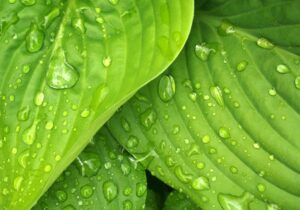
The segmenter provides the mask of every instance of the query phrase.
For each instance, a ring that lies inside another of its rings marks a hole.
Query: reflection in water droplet
[[[26,150],[22,152],[18,157],[18,162],[21,167],[26,168],[26,167],[28,163],[28,158],[30,157],[30,153],[29,150]]]
[[[39,51],[42,47],[44,42],[44,35],[43,31],[42,31],[38,28],[37,24],[33,23],[32,23],[29,31],[26,37],[26,48],[30,53],[34,53]]]
[[[274,47],[273,43],[272,43],[268,40],[265,38],[259,38],[257,41],[257,45],[262,48],[267,49],[273,49]]]
[[[218,200],[221,206],[224,210],[248,210],[249,208],[249,203],[253,201],[254,200],[254,196],[247,192],[246,192],[241,196],[236,196],[225,194],[219,194],[218,196]]]
[[[108,57],[104,57],[103,60],[103,64],[106,68],[107,67],[111,66],[112,60],[110,56],[106,56]]]
[[[159,96],[162,101],[167,102],[171,100],[175,94],[176,89],[175,82],[174,78],[170,75],[165,75],[163,76],[162,76],[159,82],[158,90]]]
[[[92,196],[94,192],[93,188],[91,187],[93,186],[91,186],[87,184],[88,185],[84,185],[82,188],[81,186],[80,193],[83,198],[88,198]]]
[[[76,69],[67,62],[64,50],[62,48],[58,48],[52,57],[51,56],[49,67],[47,74],[47,83],[51,88],[58,89],[65,89],[72,88],[78,82],[79,78],[79,73],[75,70]]]
[[[90,115],[90,111],[88,109],[84,109],[81,113],[80,116],[84,118],[86,118]]]
[[[298,89],[300,89],[300,76],[297,76],[295,80],[295,87]]]
[[[192,176],[191,175],[184,172],[181,166],[176,166],[175,169],[175,174],[176,176],[181,182],[186,183],[190,182],[192,180]]]
[[[223,36],[235,33],[235,29],[233,25],[228,20],[224,20],[220,23],[222,24],[218,27],[218,33],[222,36]]]
[[[26,106],[24,107],[18,111],[17,116],[18,120],[20,121],[24,121],[28,120],[30,111],[29,108],[29,106]]]
[[[223,107],[224,105],[224,101],[222,91],[219,86],[214,86],[210,88],[210,92],[212,97],[216,100],[217,104]]]
[[[103,183],[103,192],[105,199],[109,202],[113,201],[117,196],[118,194],[118,188],[116,184],[111,181],[107,181]]]
[[[268,91],[268,92],[270,96],[276,96],[277,94],[276,90],[273,88]]]
[[[230,133],[228,128],[222,127],[219,129],[219,136],[224,139],[227,139],[231,137]]]
[[[214,49],[209,49],[211,48],[207,47],[206,43],[201,43],[203,44],[197,44],[195,47],[195,53],[197,57],[203,61],[207,61],[209,57],[212,52],[216,52],[215,51]]]
[[[248,62],[246,61],[242,61],[237,65],[236,70],[240,72],[241,72],[245,70],[246,70],[247,66],[248,66]]]
[[[147,110],[140,115],[140,121],[143,126],[147,129],[150,129],[155,123],[157,119],[157,115],[155,111],[153,109],[149,108]]]
[[[41,106],[43,104],[45,96],[43,92],[38,92],[35,97],[34,100],[35,105],[37,106]]]
[[[197,178],[192,182],[192,188],[196,190],[206,190],[210,189],[209,182],[207,178],[203,176],[201,176]]]
[[[18,191],[19,191],[22,183],[24,179],[22,176],[19,176],[15,178],[13,184],[15,190]]]

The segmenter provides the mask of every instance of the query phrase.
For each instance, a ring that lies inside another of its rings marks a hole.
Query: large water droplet
[[[157,115],[155,111],[153,109],[149,108],[147,110],[140,115],[140,121],[143,126],[147,129],[150,129],[155,123],[157,119]]]
[[[42,31],[38,28],[37,24],[33,23],[32,23],[29,31],[26,37],[26,48],[30,53],[34,53],[39,51],[42,47],[44,42],[44,35],[43,31]]]
[[[262,48],[267,49],[272,49],[274,48],[274,44],[270,42],[270,41],[265,38],[259,38],[257,41],[257,45]]]
[[[219,129],[219,136],[224,139],[227,139],[231,137],[230,133],[228,128],[222,127]]]
[[[254,200],[254,196],[247,192],[246,192],[241,196],[236,196],[223,194],[219,194],[218,196],[218,200],[220,204],[224,210],[249,210],[249,203]]]
[[[235,33],[235,29],[233,25],[228,20],[224,20],[220,23],[222,24],[218,27],[218,31],[221,36],[223,36]]]
[[[162,101],[167,102],[171,100],[175,94],[176,88],[174,78],[170,75],[166,75],[162,76],[159,82],[158,92],[160,97]]]
[[[147,186],[143,183],[137,183],[136,186],[136,194],[138,197],[142,197],[146,192],[147,190]]]
[[[101,166],[101,162],[98,155],[93,153],[83,152],[76,158],[76,162],[75,163],[81,175],[87,177],[91,177],[97,174]]]
[[[133,208],[133,204],[130,200],[126,200],[124,201],[123,202],[123,210],[131,210]]]
[[[22,183],[24,179],[22,176],[19,176],[15,178],[13,184],[15,190],[18,191],[19,191]]]
[[[300,76],[297,76],[295,80],[295,87],[298,89],[300,89]]]
[[[110,181],[107,181],[103,183],[103,192],[105,199],[109,202],[113,201],[117,196],[118,194],[118,188],[116,184],[114,182]]]
[[[21,3],[25,5],[26,6],[31,6],[35,4],[36,2],[36,0],[21,0]]]
[[[222,91],[219,86],[214,86],[210,88],[210,91],[211,95],[220,106],[224,106],[224,101]]]
[[[72,88],[78,82],[79,78],[79,73],[75,70],[76,69],[67,62],[64,50],[62,48],[58,48],[50,61],[49,68],[47,74],[47,83],[51,88],[58,89],[65,89]]]
[[[54,8],[53,10],[44,17],[44,21],[43,26],[45,28],[49,27],[50,25],[54,20],[56,18],[60,15],[60,9],[58,8]]]
[[[28,164],[28,160],[30,156],[30,154],[29,150],[26,150],[22,152],[18,157],[18,162],[21,167],[26,168],[27,164]]]
[[[24,107],[18,111],[17,116],[18,120],[23,121],[24,121],[28,120],[29,116],[29,111],[30,113],[29,108],[29,106],[26,106]]]
[[[128,139],[126,146],[130,149],[134,148],[138,146],[139,142],[138,138],[134,136],[130,136]]]
[[[68,197],[66,192],[61,190],[59,190],[55,192],[55,195],[57,199],[59,202],[63,202],[67,200],[67,196]]]
[[[197,44],[195,47],[195,53],[197,57],[203,61],[207,61],[209,57],[212,52],[215,52],[215,50],[210,48],[205,44],[207,43],[203,43],[201,44]]]

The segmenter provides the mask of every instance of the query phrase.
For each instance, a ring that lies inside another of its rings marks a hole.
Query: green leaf
[[[1,209],[25,210],[30,208],[51,185],[63,170],[71,163],[97,131],[115,111],[122,104],[142,86],[158,75],[175,59],[187,38],[191,25],[193,14],[193,0],[174,1],[170,0],[152,0],[148,1],[132,0],[123,1],[113,0],[92,0],[88,1],[72,0],[65,1],[61,0],[5,0],[0,3],[0,71],[1,75],[0,86],[0,163],[0,203]]]
[[[191,200],[187,198],[185,194],[175,191],[174,191],[170,193],[164,205],[164,206],[163,210],[202,210],[194,204]]]
[[[282,209],[290,210],[299,209],[300,197],[300,140],[299,126],[300,122],[300,92],[297,80],[300,74],[300,43],[299,39],[300,31],[299,1],[274,0],[270,1],[244,1],[232,0],[224,1],[210,0],[197,10],[193,28],[187,44],[180,56],[171,67],[170,71],[141,90],[138,95],[129,101],[109,123],[110,129],[118,140],[155,175],[178,190],[184,192],[195,202],[204,209],[221,209],[225,210],[240,209]],[[134,147],[128,143],[133,135],[138,143]],[[125,120],[131,129],[123,129]],[[174,95],[166,100],[165,95]],[[172,89],[172,80],[176,81]]]
[[[145,204],[147,184],[145,170],[141,165],[133,161],[131,156],[122,149],[104,126],[96,135],[87,147],[63,173],[54,184],[40,200],[33,210],[48,210],[91,209],[106,209],[111,210],[115,209],[134,210],[141,210]]]

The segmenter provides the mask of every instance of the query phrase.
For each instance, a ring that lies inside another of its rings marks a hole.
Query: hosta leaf
[[[224,1],[210,0],[197,9],[196,18],[189,40],[183,52],[167,73],[140,91],[138,95],[125,105],[122,109],[109,123],[111,131],[124,146],[154,174],[168,184],[184,192],[203,209],[222,209],[226,210],[239,209],[247,210],[268,209],[279,209],[292,210],[299,209],[300,197],[300,140],[299,126],[300,122],[300,98],[299,81],[300,69],[299,44],[300,18],[298,10],[300,2],[279,0],[265,1],[248,1],[230,0]],[[134,137],[140,143],[133,145],[128,143]]]
[[[174,191],[170,193],[164,205],[164,206],[163,210],[202,210],[194,204],[191,200],[186,197],[186,195],[176,191]]]
[[[136,163],[132,159],[116,141],[111,136],[104,126],[96,135],[87,147],[63,173],[54,184],[40,200],[33,210],[57,210],[74,209],[91,210],[98,209],[109,210],[118,209],[131,210],[141,210],[145,204],[147,187],[145,170],[141,165]]]
[[[174,59],[186,40],[192,20],[193,12],[193,0],[174,1],[170,0],[151,0],[147,1],[133,0],[91,0],[87,1],[73,0],[64,1],[60,0],[3,0],[0,6],[0,64],[1,68],[0,93],[1,98],[0,107],[0,190],[0,203],[1,209],[25,210],[30,208],[49,187],[63,170],[80,152],[96,132],[122,103],[126,101],[140,87],[163,71]]]

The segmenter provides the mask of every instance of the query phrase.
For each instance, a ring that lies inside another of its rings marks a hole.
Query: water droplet
[[[49,67],[47,74],[47,83],[51,88],[58,89],[66,89],[71,88],[76,85],[79,79],[79,73],[75,70],[76,69],[67,62],[64,50],[62,48],[58,48],[52,57],[51,56]]]
[[[257,190],[260,192],[265,192],[266,188],[265,185],[261,184],[258,184],[257,186]]]
[[[197,98],[197,93],[193,92],[191,93],[189,93],[189,98],[194,102],[196,102]]]
[[[203,176],[201,176],[197,178],[192,182],[192,188],[196,190],[206,190],[210,189],[210,187],[209,182],[207,178]]]
[[[146,193],[147,189],[147,187],[145,183],[137,183],[136,186],[136,196],[141,197]]]
[[[23,142],[28,145],[32,145],[34,142],[36,138],[37,133],[36,135],[37,124],[40,122],[38,121],[34,121],[31,126],[24,131],[22,137]]]
[[[174,170],[175,170],[175,174],[176,176],[181,182],[186,183],[190,182],[192,180],[192,176],[191,175],[184,172],[181,166],[176,166]]]
[[[254,196],[247,192],[246,192],[241,196],[236,196],[223,194],[219,194],[218,196],[218,200],[220,204],[224,210],[248,210],[249,208],[249,203],[254,200]]]
[[[210,92],[212,97],[214,98],[217,103],[218,104],[223,107],[224,105],[224,101],[222,91],[219,86],[214,86],[210,88]]]
[[[109,0],[109,2],[113,5],[117,5],[119,1],[120,0]]]
[[[277,94],[276,90],[273,88],[268,91],[268,92],[270,96],[276,96]]]
[[[48,121],[45,126],[45,129],[48,130],[52,130],[54,126],[54,125],[53,121]]]
[[[122,117],[121,119],[121,123],[122,127],[124,130],[124,131],[129,132],[131,129],[131,127],[129,123],[126,119]]]
[[[35,4],[36,2],[36,0],[21,0],[21,3],[25,5],[26,6],[31,6]]]
[[[48,173],[49,172],[52,170],[52,166],[48,164],[44,167],[44,172]]]
[[[195,53],[197,57],[203,61],[207,61],[209,57],[212,52],[215,52],[215,50],[210,48],[205,44],[207,43],[203,43],[201,44],[197,44],[195,47]]]
[[[283,64],[281,64],[277,66],[276,70],[278,73],[285,74],[290,72],[290,69],[288,68],[289,67]]]
[[[268,204],[267,206],[267,210],[281,210],[281,208],[276,204]]]
[[[297,76],[295,80],[295,87],[298,89],[300,89],[300,76]]]
[[[88,109],[84,109],[81,113],[80,116],[84,118],[86,118],[90,115],[90,111]]]
[[[202,141],[205,145],[206,144],[210,142],[210,137],[208,135],[204,135],[206,136],[203,136]]]
[[[38,92],[35,97],[34,100],[35,105],[37,106],[41,106],[43,104],[45,96],[43,92]]]
[[[127,142],[127,147],[130,149],[134,148],[138,146],[139,142],[138,138],[134,136],[130,136]]]
[[[29,106],[25,106],[27,107],[24,107],[18,111],[17,116],[18,120],[23,121],[24,121],[28,120],[30,111],[29,108]]]
[[[231,166],[230,169],[231,173],[236,174],[238,173],[238,169],[234,166]]]
[[[126,196],[129,196],[132,192],[132,188],[131,187],[127,187],[123,190],[123,194]]]
[[[30,53],[34,53],[39,51],[42,47],[44,42],[44,33],[38,28],[37,24],[33,23],[32,23],[29,31],[26,37],[26,48]]]
[[[68,197],[66,192],[61,190],[59,190],[55,192],[55,195],[57,199],[59,202],[63,202],[67,200],[67,196]]]
[[[83,198],[88,198],[92,196],[94,192],[93,188],[91,187],[93,186],[91,186],[87,184],[88,185],[84,185],[82,188],[81,186],[80,193]]]
[[[64,207],[63,210],[76,210],[76,208],[72,205],[68,205]]]
[[[262,48],[267,49],[273,49],[274,47],[273,43],[272,43],[268,40],[265,38],[259,38],[257,41],[257,45]]]
[[[103,58],[103,64],[105,67],[109,67],[111,65],[112,61],[111,57],[109,56],[107,56]]]
[[[218,27],[218,31],[221,36],[223,36],[235,33],[235,29],[233,25],[228,20],[224,20],[220,23],[222,24]]]
[[[131,168],[129,164],[127,163],[122,163],[121,165],[121,169],[122,173],[126,176],[130,174],[131,170]]]
[[[230,133],[228,128],[222,127],[219,129],[219,136],[224,139],[227,139],[231,137]]]
[[[15,178],[13,184],[15,190],[18,191],[19,191],[22,183],[24,179],[22,176],[19,176]]]
[[[123,201],[123,210],[131,210],[133,207],[133,205],[131,201],[130,200],[127,200]]]
[[[167,102],[171,100],[175,94],[176,89],[175,82],[174,78],[170,75],[166,75],[162,76],[159,82],[159,85],[158,90],[159,96],[162,101]]]
[[[246,70],[247,66],[248,66],[248,62],[246,61],[242,61],[236,66],[236,70],[239,72],[243,72],[242,71]]]
[[[72,21],[72,27],[77,30],[81,33],[84,34],[86,32],[86,28],[82,19],[80,18],[73,18]]]
[[[101,166],[101,162],[98,155],[93,153],[83,152],[76,158],[76,162],[75,163],[81,175],[85,177],[91,177],[97,174]]]
[[[26,150],[22,152],[18,157],[18,162],[21,167],[26,168],[28,161],[29,156],[30,158],[30,154],[29,150]]]
[[[118,194],[118,188],[116,184],[111,181],[107,181],[103,183],[103,192],[105,199],[109,202],[113,201],[117,196]]]
[[[49,27],[50,25],[54,20],[56,18],[60,15],[60,9],[58,8],[54,8],[54,9],[49,12],[51,13],[49,13],[44,17],[44,21],[43,26],[45,28]]]
[[[143,126],[147,129],[149,130],[152,126],[153,125],[154,125],[157,119],[157,115],[155,111],[153,109],[149,108],[147,110],[143,112],[140,116],[140,121]]]

